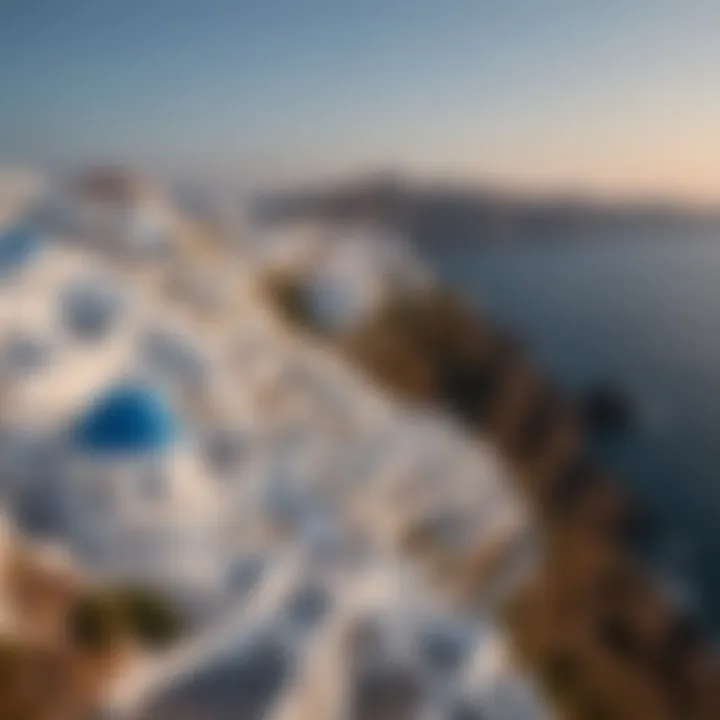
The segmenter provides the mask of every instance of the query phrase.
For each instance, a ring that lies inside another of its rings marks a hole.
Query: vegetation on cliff
[[[0,717],[15,720],[38,720],[85,717],[96,705],[108,683],[132,657],[134,651],[161,648],[176,639],[183,630],[182,618],[169,600],[149,589],[133,587],[92,587],[71,569],[52,565],[27,548],[13,545],[9,552],[0,585],[0,596],[6,624],[0,637]]]

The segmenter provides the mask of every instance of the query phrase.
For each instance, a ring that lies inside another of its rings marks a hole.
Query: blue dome
[[[84,452],[107,454],[136,454],[162,451],[172,444],[176,436],[176,421],[162,396],[150,387],[128,383],[111,387],[96,398],[82,414],[73,428],[73,440]]]
[[[41,237],[28,228],[21,226],[5,229],[0,229],[0,276],[8,276],[23,269],[41,247]]]

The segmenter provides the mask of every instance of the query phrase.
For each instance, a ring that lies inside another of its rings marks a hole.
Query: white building
[[[140,194],[124,182],[102,176],[89,186],[91,213],[81,204],[79,233],[41,238],[29,233],[0,237],[0,262],[9,257],[0,280],[0,461],[5,506],[16,512],[42,500],[56,513],[46,528],[65,543],[83,569],[100,578],[154,583],[184,599],[207,601],[196,608],[199,633],[168,659],[143,666],[117,692],[139,713],[146,700],[157,718],[216,720],[244,716],[335,720],[336,699],[324,698],[317,713],[300,697],[324,693],[330,676],[348,693],[337,702],[350,703],[357,673],[346,649],[364,597],[367,612],[388,628],[409,612],[418,621],[397,623],[398,637],[376,651],[384,657],[415,643],[433,617],[453,626],[452,614],[403,545],[410,529],[425,525],[449,551],[468,557],[502,540],[511,549],[495,580],[532,558],[533,538],[525,510],[497,457],[446,419],[405,411],[339,359],[288,332],[251,289],[267,265],[261,254],[250,253],[236,269],[230,256],[212,256],[203,236],[158,253],[137,251],[133,230]],[[330,322],[344,322],[372,309],[380,293],[404,283],[425,282],[411,258],[385,245],[385,238],[365,239],[353,234],[304,270],[321,297],[329,287]],[[425,717],[449,717],[467,678],[478,687],[472,659],[493,655],[497,637],[488,615],[471,623],[471,646],[457,674],[432,676],[431,690],[417,702]],[[229,302],[198,303],[194,293],[167,292],[179,269],[210,284],[220,274],[230,287]],[[504,661],[482,698],[466,698],[485,717],[507,720],[541,717],[539,712],[522,715],[512,700],[505,710],[488,704],[492,687],[506,677],[514,698],[516,674]],[[306,583],[315,584],[330,607],[311,632],[301,627],[318,606]],[[410,685],[431,671],[412,662]],[[368,587],[387,588],[376,598],[366,596]]]

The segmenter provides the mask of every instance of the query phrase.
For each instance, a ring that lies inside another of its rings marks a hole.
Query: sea
[[[654,529],[653,560],[660,577],[680,579],[679,597],[690,605],[717,635],[720,631],[720,229],[706,227],[577,231],[565,230],[495,242],[435,241],[420,248],[440,279],[451,286],[483,313],[512,334],[561,389],[577,398],[599,383],[613,386],[623,393],[637,419],[636,427],[621,436],[595,443],[594,451],[599,461],[614,474],[651,520]]]

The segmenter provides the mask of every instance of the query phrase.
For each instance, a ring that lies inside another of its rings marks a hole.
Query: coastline
[[[533,581],[507,606],[508,627],[520,656],[540,679],[565,717],[633,717],[638,708],[649,708],[647,718],[714,718],[719,709],[717,652],[707,634],[689,618],[633,554],[631,538],[636,515],[624,493],[588,457],[578,421],[569,405],[536,370],[506,335],[470,311],[463,301],[436,287],[422,296],[391,302],[357,331],[321,339],[338,348],[380,386],[404,400],[441,409],[469,429],[489,437],[512,468],[518,485],[541,519],[545,537],[544,560]],[[463,576],[472,598],[473,573],[482,571],[466,567],[450,569],[449,576]],[[446,571],[439,581],[450,581]]]

